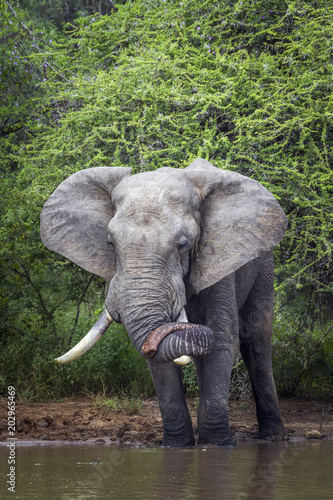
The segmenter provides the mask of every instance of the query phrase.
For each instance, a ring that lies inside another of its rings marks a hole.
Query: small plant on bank
[[[90,395],[94,402],[95,406],[101,408],[105,408],[107,413],[110,410],[119,413],[123,413],[129,416],[136,415],[140,415],[142,410],[142,401],[139,397],[127,396],[128,395],[108,397],[104,395]]]

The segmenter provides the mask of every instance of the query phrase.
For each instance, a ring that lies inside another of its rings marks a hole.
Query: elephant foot
[[[181,447],[194,447],[195,445],[195,441],[194,437],[192,438],[181,438],[179,437],[177,438],[173,436],[164,436],[161,445],[162,448]]]
[[[227,433],[219,435],[201,435],[199,432],[199,436],[197,444],[212,444],[221,447],[231,447],[236,446],[236,442],[233,437],[230,431]]]
[[[284,426],[280,420],[270,420],[259,424],[259,431],[257,437],[258,439],[262,439],[275,441],[284,440],[287,434]]]
[[[195,439],[191,420],[186,407],[177,407],[170,405],[168,410],[173,409],[171,415],[164,412],[165,419],[163,422],[163,439],[161,445],[163,447],[191,447],[195,446]]]

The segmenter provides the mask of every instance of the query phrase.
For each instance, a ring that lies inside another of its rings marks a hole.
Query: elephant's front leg
[[[182,376],[181,367],[172,362],[166,363],[156,363],[148,361],[149,366],[155,388],[158,398],[163,424],[163,439],[162,446],[179,447],[194,446],[195,442],[191,419],[187,408],[182,380]]]
[[[200,393],[200,400],[198,410],[198,427],[199,435],[198,444],[202,444],[209,443],[221,446],[231,446],[235,444],[231,431],[229,423],[229,401],[230,377],[234,359],[234,354],[233,349],[224,349],[222,350],[214,350],[207,358],[200,360],[196,360],[196,366],[199,383]]]

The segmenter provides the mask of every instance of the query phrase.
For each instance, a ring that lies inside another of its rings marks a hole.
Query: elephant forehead
[[[137,205],[134,203],[125,204],[118,210],[109,224],[109,230],[118,232],[120,228],[123,232],[127,232],[131,229],[145,227],[145,231],[149,231],[152,233],[166,230],[171,234],[181,232],[186,230],[191,231],[196,230],[197,225],[196,218],[177,207],[173,210],[169,208],[152,205],[146,199],[143,204]]]
[[[134,175],[126,178],[117,185],[112,194],[112,200],[117,208],[125,204],[133,209],[137,210],[140,208],[148,212],[159,210],[163,207],[170,207],[171,210],[181,206],[186,210],[199,206],[199,198],[196,192],[180,170],[178,175],[172,175],[168,172],[147,172]]]

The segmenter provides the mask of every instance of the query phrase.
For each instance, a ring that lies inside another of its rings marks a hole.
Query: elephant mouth
[[[210,328],[203,325],[179,322],[175,322],[173,323],[167,323],[162,325],[149,334],[142,348],[144,356],[151,359],[156,355],[160,345],[166,337],[173,333],[177,333],[177,337],[181,337],[184,345],[184,351],[179,354],[182,356],[189,356],[202,357],[207,355],[211,350],[213,343],[213,332]]]

